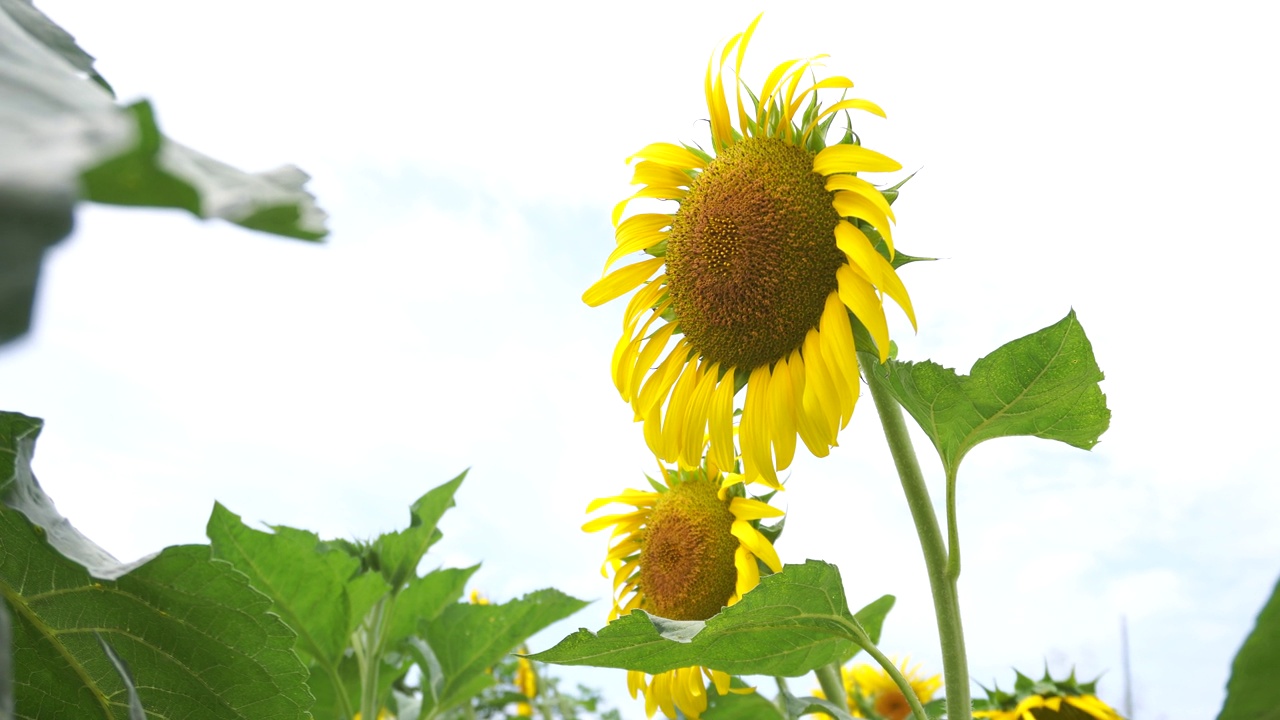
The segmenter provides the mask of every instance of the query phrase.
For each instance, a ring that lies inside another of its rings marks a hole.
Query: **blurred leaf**
[[[150,106],[143,101],[125,109],[117,106],[104,80],[94,71],[92,58],[64,31],[25,0],[0,0],[0,343],[27,332],[44,250],[72,232],[74,205],[80,198],[118,204],[184,208],[202,218],[216,217],[256,230],[311,240],[325,236],[325,216],[302,186],[308,177],[292,166],[258,174],[242,172],[162,137]]]
[[[863,371],[875,372],[887,380],[890,391],[926,432],[938,451],[949,474],[954,475],[964,455],[986,439],[1009,436],[1032,436],[1056,440],[1084,449],[1092,448],[1109,425],[1110,413],[1098,384],[1104,377],[1095,360],[1089,341],[1072,310],[1062,321],[1000,347],[974,364],[971,375],[965,376],[929,361],[919,363],[892,361],[883,364],[863,353]]]
[[[1277,679],[1280,668],[1280,580],[1258,616],[1254,629],[1246,639],[1233,661],[1231,675],[1227,685],[1227,696],[1217,720],[1280,720],[1280,683]]]
[[[492,682],[484,673],[529,637],[554,622],[566,618],[587,604],[553,589],[544,589],[506,603],[486,605],[455,603],[446,608],[436,619],[420,623],[423,637],[436,657],[443,677],[439,692],[439,704],[434,709],[424,704],[423,712],[446,710],[466,700]]]
[[[292,650],[295,634],[270,610],[270,600],[250,587],[247,578],[227,563],[212,559],[207,546],[174,546],[131,566],[122,566],[72,528],[40,488],[29,467],[41,421],[14,413],[0,413],[0,593],[12,612],[13,665],[23,671],[15,680],[15,718],[128,718],[128,687],[98,642],[99,634],[132,671],[141,701],[157,717],[289,719],[305,719],[311,700],[305,682],[307,673]]]
[[[33,38],[60,56],[79,72],[83,72],[108,92],[112,92],[108,83],[97,72],[93,65],[94,58],[77,45],[71,34],[54,23],[32,4],[31,0],[0,0],[0,12],[7,13],[18,26]]]
[[[382,573],[395,592],[399,592],[414,574],[426,551],[442,536],[436,527],[444,512],[454,506],[454,495],[468,472],[464,471],[452,480],[427,492],[412,505],[410,527],[404,530],[383,534],[372,543],[373,549],[379,559]]]
[[[761,579],[760,584],[739,602],[706,621],[674,621],[635,611],[617,619],[595,634],[583,628],[551,649],[531,656],[535,660],[560,664],[622,668],[655,674],[678,668],[699,665],[737,675],[799,676],[832,662],[844,662],[861,648],[855,640],[860,625],[874,643],[878,639],[884,619],[894,600],[885,595],[854,615],[849,612],[838,568],[825,562],[810,560],[803,564],[785,566],[782,572]]]
[[[320,551],[318,537],[312,533],[287,527],[276,527],[273,534],[246,527],[241,518],[216,502],[207,527],[207,534],[211,541],[214,557],[227,561],[249,577],[250,584],[272,599],[272,611],[280,615],[299,635],[298,646],[323,664],[335,665],[346,649],[355,625],[351,623],[346,585],[359,569],[359,560],[337,550]]]
[[[798,698],[790,693],[785,686],[780,689],[780,696],[787,713],[787,717],[796,720],[811,714],[822,713],[840,720],[852,720],[852,716],[846,707],[841,707],[823,698],[808,696]]]

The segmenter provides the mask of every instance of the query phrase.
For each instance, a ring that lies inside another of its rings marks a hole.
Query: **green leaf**
[[[1084,449],[1092,448],[1109,425],[1110,413],[1098,383],[1105,377],[1095,361],[1089,341],[1072,310],[1061,322],[1004,345],[975,363],[968,377],[929,361],[919,363],[891,361],[882,365],[869,355],[862,354],[864,369],[884,377],[892,394],[922,427],[937,449],[949,475],[954,476],[964,455],[986,439],[1009,436],[1032,436],[1056,440]]]
[[[788,565],[780,572],[761,579],[760,584],[735,605],[706,621],[674,621],[636,611],[617,619],[595,634],[583,628],[549,650],[530,656],[534,660],[559,664],[621,668],[655,674],[696,664],[737,675],[799,676],[828,663],[848,661],[861,648],[856,639],[862,631],[875,643],[894,598],[884,595],[854,616],[849,612],[839,571],[828,563],[812,560],[800,565]]]
[[[1254,629],[1246,639],[1233,661],[1231,675],[1227,685],[1227,696],[1217,720],[1280,720],[1280,685],[1275,677],[1280,666],[1280,581],[1278,581],[1272,595],[1258,615]]]
[[[439,703],[435,710],[446,710],[469,698],[483,687],[486,671],[535,633],[552,623],[567,617],[585,606],[585,602],[551,589],[544,589],[506,603],[485,605],[456,603],[446,608],[436,619],[420,623],[423,638],[433,651],[443,677],[439,690]],[[424,704],[424,712],[432,709]]]
[[[93,59],[64,31],[25,0],[0,0],[0,239],[0,343],[26,333],[45,249],[72,232],[74,205],[80,198],[120,204],[183,208],[203,218],[220,218],[250,228],[303,239],[317,239],[326,235],[325,215],[302,188],[307,176],[292,166],[259,174],[242,172],[162,137],[148,103],[120,108],[93,67]]]
[[[173,546],[142,562],[124,567],[79,533],[58,513],[31,473],[30,462],[41,421],[14,413],[0,413],[0,595],[12,614],[13,667],[22,669],[14,684],[15,718],[128,718],[128,686],[98,642],[99,635],[132,671],[141,702],[156,717],[302,720],[311,704],[305,669],[292,651],[295,635],[270,609],[270,600],[250,587],[247,578],[227,563],[212,559],[208,546]]]
[[[733,693],[720,696],[716,691],[708,689],[708,710],[701,715],[704,720],[788,720],[774,704],[757,692],[746,694]]]
[[[415,576],[417,567],[427,551],[441,536],[436,526],[445,511],[454,506],[454,495],[468,472],[464,471],[453,479],[431,490],[417,500],[411,507],[411,523],[408,529],[382,535],[373,542],[373,549],[377,556],[383,575],[394,590],[398,592],[411,577]]]
[[[360,561],[338,550],[321,551],[319,537],[312,533],[287,527],[274,527],[274,534],[256,530],[244,525],[241,518],[216,502],[206,529],[215,557],[229,562],[248,576],[251,584],[272,600],[272,611],[280,615],[299,635],[298,647],[325,665],[334,666],[346,650],[351,632],[355,629],[346,590],[347,581],[359,571]]]
[[[476,565],[468,568],[458,569],[454,568],[438,569],[420,578],[415,577],[397,597],[393,608],[387,642],[392,645],[412,636],[418,631],[419,623],[424,620],[429,621],[435,620],[445,609],[462,597],[467,582],[480,566]]]
[[[0,601],[0,719],[8,720],[13,717],[14,691],[14,678],[12,660],[12,624],[6,602]]]

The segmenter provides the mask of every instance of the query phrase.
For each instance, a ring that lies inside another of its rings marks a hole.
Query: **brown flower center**
[[[685,337],[704,357],[723,366],[750,369],[775,362],[800,346],[807,332],[818,324],[827,297],[836,287],[835,272],[845,260],[832,235],[839,220],[823,177],[813,172],[813,154],[776,138],[749,138],[726,149],[694,181],[674,219],[666,254],[666,272],[673,308]]]
[[[726,503],[718,498],[716,484],[702,477],[689,477],[659,496],[650,515],[640,559],[640,587],[646,600],[646,609],[661,617],[680,620],[704,620],[718,613],[734,594],[737,576],[734,558],[738,541],[731,533],[733,517]]]

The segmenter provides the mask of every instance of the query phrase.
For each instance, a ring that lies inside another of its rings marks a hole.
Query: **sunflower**
[[[1016,679],[1013,693],[1006,693],[997,689],[987,691],[987,699],[975,701],[973,718],[988,718],[992,720],[1123,720],[1122,715],[1096,696],[1096,680],[1088,683],[1078,683],[1073,672],[1066,680],[1053,680],[1046,669],[1044,677],[1036,681],[1016,671]]]
[[[841,668],[850,712],[856,717],[868,717],[886,720],[904,720],[913,713],[905,695],[889,675],[880,666],[860,665],[852,668]],[[921,704],[929,702],[942,684],[941,676],[937,675],[925,678],[919,671],[921,666],[908,667],[910,659],[904,659],[897,665]],[[820,689],[817,694],[822,695]]]
[[[711,151],[666,143],[651,144],[636,153],[633,183],[644,187],[615,207],[616,247],[606,261],[604,276],[584,293],[583,300],[594,307],[638,289],[624,312],[623,331],[612,357],[613,380],[620,394],[631,404],[651,450],[664,461],[694,468],[706,448],[719,467],[730,467],[736,454],[733,437],[734,397],[746,385],[739,434],[746,479],[780,488],[776,472],[792,463],[797,435],[813,455],[824,457],[850,419],[860,389],[851,315],[868,330],[883,363],[890,347],[881,294],[890,296],[916,325],[910,299],[893,266],[892,212],[885,194],[856,173],[898,171],[901,164],[858,143],[850,128],[840,142],[827,146],[827,133],[838,113],[858,110],[884,115],[870,100],[842,99],[824,108],[817,100],[819,90],[851,88],[853,81],[839,76],[806,82],[819,57],[783,62],[769,74],[757,97],[738,77],[759,16],[709,63],[705,83],[711,130]],[[676,202],[676,212],[623,215],[630,201],[641,197]],[[737,127],[730,114],[725,66],[733,58]],[[640,251],[649,256],[609,272],[613,264]]]
[[[598,517],[583,525],[583,531],[592,532],[614,527],[603,573],[614,577],[610,620],[637,609],[665,618],[681,620],[706,620],[759,584],[761,562],[772,572],[781,571],[781,563],[770,539],[760,531],[758,520],[783,516],[783,512],[762,501],[742,496],[739,475],[722,475],[711,465],[688,470],[680,469],[664,472],[664,482],[651,481],[654,491],[628,489],[621,494],[592,501],[587,508],[588,514],[613,503],[632,506],[632,511]],[[707,707],[707,680],[711,681],[719,693],[751,691],[730,688],[728,674],[695,666],[649,676],[636,670],[628,672],[628,686],[633,697],[643,692],[649,718],[660,708],[667,717],[677,718],[677,710],[690,720],[697,720]]]

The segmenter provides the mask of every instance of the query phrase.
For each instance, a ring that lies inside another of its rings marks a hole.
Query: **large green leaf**
[[[1217,720],[1280,720],[1280,615],[1280,581],[1278,581],[1273,593],[1259,614],[1254,629],[1244,642],[1232,664],[1232,673],[1227,685],[1227,697]]]
[[[883,622],[894,601],[892,596],[883,596],[854,615],[849,612],[838,568],[827,563],[811,560],[801,565],[786,565],[781,573],[770,575],[738,602],[707,621],[673,621],[636,611],[615,620],[596,634],[582,628],[549,650],[530,656],[536,660],[557,664],[602,666],[658,673],[695,664],[739,675],[799,676],[832,662],[844,662],[859,651],[858,634],[864,631],[873,643],[878,639]]]
[[[15,718],[110,718],[121,720],[129,717],[129,687],[117,667],[130,668],[141,704],[153,717],[289,719],[305,719],[311,700],[305,683],[306,671],[292,651],[295,635],[270,609],[270,600],[249,586],[247,577],[225,562],[212,559],[208,546],[176,546],[131,566],[122,565],[77,532],[56,510],[31,473],[30,463],[41,422],[15,413],[0,413],[0,592],[12,615]],[[119,664],[103,650],[99,638],[111,647]]]
[[[0,0],[0,343],[26,332],[44,250],[71,232],[74,204],[80,199],[119,204],[183,208],[203,218],[220,218],[246,227],[292,237],[314,240],[326,235],[325,218],[303,186],[307,175],[290,166],[263,173],[244,173],[162,137],[149,104],[142,102],[126,108],[118,107],[105,82],[92,68],[92,58],[77,46],[72,37],[24,0]]]
[[[887,381],[890,391],[926,432],[939,452],[949,476],[953,476],[966,453],[985,440],[1007,436],[1032,436],[1056,440],[1084,449],[1092,448],[1109,425],[1110,413],[1098,383],[1104,378],[1083,330],[1072,310],[1061,322],[1004,345],[975,363],[968,377],[929,361],[919,363],[892,361],[884,364],[864,355],[863,370],[877,373]]]
[[[448,607],[434,619],[420,623],[422,637],[433,656],[441,676],[424,678],[424,683],[436,683],[436,706],[430,707],[424,699],[423,713],[446,710],[466,700],[489,683],[485,672],[535,633],[554,622],[566,618],[587,604],[553,589],[543,589],[506,603],[485,605],[456,603]],[[431,668],[423,668],[425,674]]]
[[[404,530],[383,534],[373,542],[373,548],[383,575],[394,590],[398,591],[416,574],[416,570],[426,552],[441,536],[437,524],[445,512],[454,505],[454,495],[468,473],[464,471],[452,480],[430,490],[412,505],[410,527]]]
[[[420,621],[433,621],[452,604],[458,601],[464,593],[466,584],[472,575],[479,569],[479,564],[468,568],[446,568],[433,571],[422,577],[411,579],[407,587],[396,596],[388,633],[388,643],[394,645],[418,633]]]
[[[338,550],[319,551],[320,539],[312,533],[287,527],[276,527],[272,534],[244,526],[240,518],[220,504],[216,504],[206,529],[215,557],[229,562],[248,576],[251,584],[272,599],[272,611],[280,615],[299,635],[299,647],[318,661],[334,667],[348,646],[350,635],[363,613],[353,621],[345,586],[360,569],[360,560]]]

